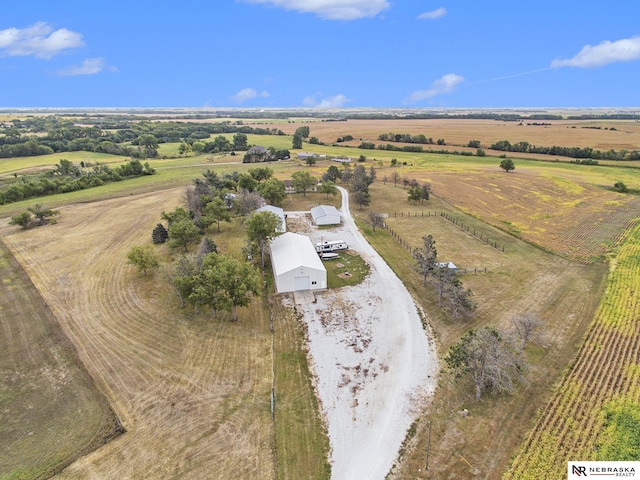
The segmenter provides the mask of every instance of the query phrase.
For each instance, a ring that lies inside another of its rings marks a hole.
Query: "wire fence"
[[[413,212],[393,212],[393,214],[389,214],[389,217],[398,218],[413,218],[436,217],[440,217],[448,221],[464,231],[472,235],[484,243],[504,253],[505,249],[504,245],[497,244],[497,241],[491,239],[480,230],[466,224],[447,212],[441,211],[415,211]],[[388,230],[400,244],[412,253],[411,246],[387,226],[385,221],[384,228]]]

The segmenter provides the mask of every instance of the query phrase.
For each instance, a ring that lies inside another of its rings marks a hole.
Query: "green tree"
[[[170,223],[168,230],[170,242],[170,246],[174,247],[183,247],[185,254],[187,251],[188,245],[197,241],[200,236],[200,231],[190,218],[184,218],[177,221],[174,221]]]
[[[167,276],[171,285],[175,288],[180,300],[181,306],[184,309],[186,300],[193,301],[191,297],[195,289],[198,282],[198,277],[201,272],[201,264],[195,255],[190,254],[182,256],[175,261],[173,265],[167,272]]]
[[[255,212],[248,217],[245,222],[246,231],[249,242],[257,247],[261,254],[261,264],[264,269],[265,263],[265,251],[271,240],[278,235],[277,229],[281,226],[281,220],[275,213],[268,211]]]
[[[317,184],[317,179],[311,175],[308,171],[301,170],[293,173],[292,176],[292,183],[297,193],[298,192],[302,192],[305,197],[307,191]]]
[[[335,196],[338,192],[338,190],[334,182],[330,181],[323,181],[320,185],[319,191],[325,194],[328,199],[330,195]]]
[[[295,133],[292,138],[292,149],[301,149],[302,147],[303,141],[303,137],[300,133]]]
[[[35,204],[34,207],[29,207],[28,211],[32,213],[35,218],[36,225],[41,226],[50,223],[52,217],[59,215],[61,213],[57,210],[47,209],[40,204]]]
[[[315,156],[308,156],[305,160],[306,165],[311,166],[315,165],[316,164],[316,160]]]
[[[327,181],[336,183],[341,177],[342,176],[340,171],[337,166],[333,165],[330,165],[327,170],[322,176],[322,180],[326,182],[328,182]]]
[[[210,253],[203,258],[200,271],[196,278],[189,296],[189,300],[196,305],[207,305],[211,308],[215,319],[218,310],[229,310],[231,306],[230,299],[226,296],[222,286],[223,280],[220,265],[224,257],[215,253]]]
[[[619,181],[614,184],[613,190],[619,193],[624,193],[628,192],[628,188],[624,182],[620,181]]]
[[[301,126],[296,129],[295,134],[297,134],[301,136],[303,138],[308,138],[310,134],[310,130],[309,126]]]
[[[258,192],[269,204],[279,206],[286,197],[286,190],[284,182],[275,178],[270,178],[264,182],[259,184],[257,188]]]
[[[418,186],[413,186],[415,187],[411,187],[408,191],[408,200],[416,203],[420,202],[420,201],[422,197],[422,192],[420,187]]]
[[[231,216],[227,205],[222,198],[216,197],[207,203],[204,209],[204,220],[203,224],[209,222],[208,224],[215,223],[217,224],[217,231],[220,232],[220,222],[224,221],[230,224],[231,220]]]
[[[169,235],[166,229],[163,224],[159,223],[154,228],[152,232],[152,240],[154,244],[164,243],[168,239]]]
[[[353,194],[354,201],[359,208],[361,208],[370,205],[370,195],[368,191],[366,190],[356,190]]]
[[[515,165],[512,159],[508,159],[506,158],[502,160],[501,161],[499,167],[508,173],[509,172],[515,169]]]
[[[238,133],[234,135],[233,140],[233,149],[236,150],[241,150],[243,151],[248,149],[248,138],[246,134],[242,133]]]
[[[273,175],[273,169],[266,167],[257,167],[248,169],[248,173],[259,183],[265,180],[270,179]]]
[[[22,227],[25,229],[33,225],[33,215],[29,212],[23,212],[11,217],[11,221],[9,223],[13,225],[17,225]]]
[[[248,306],[252,296],[259,295],[260,277],[257,271],[251,264],[241,261],[229,256],[221,256],[219,260],[216,264],[215,273],[219,280],[219,288],[231,305],[233,313],[233,320],[237,322],[237,306]]]
[[[144,155],[147,157],[153,157],[157,156],[158,144],[158,140],[155,135],[151,134],[143,134],[138,137],[137,141],[138,145],[144,149]]]
[[[178,150],[179,155],[182,156],[188,156],[188,154],[192,152],[192,147],[190,144],[186,143],[182,142],[184,143],[180,143]]]
[[[447,355],[444,359],[449,369],[455,374],[456,378],[468,375],[472,378],[475,388],[476,399],[480,399],[483,392],[490,389],[500,392],[514,393],[516,389],[517,384],[524,381],[524,374],[526,367],[521,357],[516,354],[501,337],[497,330],[488,327],[477,330],[469,330],[465,336],[457,343],[451,346]]]
[[[134,245],[127,254],[127,263],[136,267],[137,267],[139,274],[146,275],[148,270],[158,268],[159,264],[159,255],[153,247],[152,245]]]
[[[247,173],[243,173],[239,175],[238,183],[238,187],[244,190],[251,192],[255,191],[258,185],[258,181],[254,179],[254,177]]]

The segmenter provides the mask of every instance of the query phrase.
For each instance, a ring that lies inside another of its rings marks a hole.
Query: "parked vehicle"
[[[315,244],[316,251],[319,253],[324,253],[342,250],[346,250],[349,248],[346,242],[342,240],[335,241],[327,241],[319,242]]]

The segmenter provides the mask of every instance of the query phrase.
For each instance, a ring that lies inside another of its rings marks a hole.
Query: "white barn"
[[[341,225],[341,213],[336,208],[332,206],[321,205],[311,209],[311,212],[313,219],[314,224],[318,226],[325,225]]]
[[[327,288],[327,275],[326,270],[310,239],[304,235],[288,232],[273,239],[270,245],[272,267],[274,276],[276,289],[278,293],[306,290],[318,290]]]
[[[267,211],[271,212],[275,214],[280,218],[281,222],[279,226],[276,230],[279,234],[287,231],[286,216],[282,208],[271,205],[266,205],[257,209],[256,212],[260,212]]]

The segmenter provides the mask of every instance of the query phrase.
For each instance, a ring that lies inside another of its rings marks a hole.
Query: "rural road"
[[[392,467],[398,451],[412,422],[431,398],[436,385],[438,368],[435,346],[423,329],[415,303],[401,281],[359,232],[349,211],[348,192],[338,186],[342,194],[343,224],[335,229],[319,231],[313,228],[308,234],[314,241],[327,240],[343,240],[371,266],[371,273],[361,285],[316,293],[316,302],[300,306],[308,326],[309,348],[319,397],[331,444],[332,480],[384,479]]]

